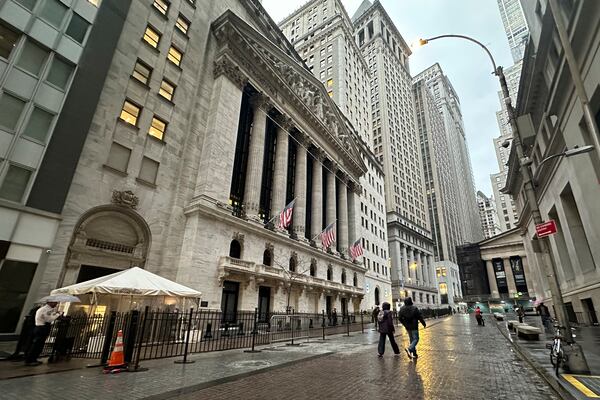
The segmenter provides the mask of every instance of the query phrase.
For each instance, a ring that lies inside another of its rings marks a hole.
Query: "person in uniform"
[[[34,327],[32,344],[27,353],[25,361],[25,365],[30,366],[36,366],[42,364],[38,359],[42,351],[47,338],[50,333],[52,323],[60,316],[56,309],[58,302],[47,302],[44,306],[40,307],[35,314],[35,327]]]

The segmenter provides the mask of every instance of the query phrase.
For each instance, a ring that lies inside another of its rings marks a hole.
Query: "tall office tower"
[[[360,197],[362,242],[364,250],[363,260],[367,270],[365,276],[365,296],[361,305],[365,309],[385,301],[391,301],[391,275],[388,265],[388,247],[384,203],[384,176],[380,162],[373,154],[373,145],[370,112],[371,99],[368,89],[370,74],[368,67],[352,35],[352,23],[340,0],[314,0],[307,3],[283,20],[280,24],[280,28],[302,57],[309,70],[322,82],[328,93],[349,121],[353,131],[357,133],[360,153],[363,161],[368,168],[368,172],[359,179],[362,190]]]
[[[441,115],[439,112],[432,94],[423,80],[416,80],[413,86],[417,128],[420,136],[421,150],[422,155],[430,223],[434,244],[434,255],[436,261],[450,261],[456,263],[456,246],[463,244],[459,208],[459,195],[456,184],[460,171],[456,170],[450,154],[450,144]]]
[[[369,66],[371,73],[370,92],[372,109],[371,116],[373,123],[373,143],[376,156],[384,166],[388,238],[391,258],[393,299],[396,303],[408,296],[412,296],[416,303],[426,308],[439,303],[433,256],[433,243],[429,229],[429,217],[426,203],[424,179],[419,136],[415,126],[413,94],[408,59],[411,51],[380,3],[364,0],[353,17],[355,40]]]
[[[501,231],[498,219],[495,202],[493,198],[489,198],[484,194],[480,190],[477,193],[477,198],[481,223],[483,231],[484,236],[485,240],[492,237],[502,232]]]
[[[523,57],[529,33],[523,10],[520,3],[520,0],[497,0],[498,5],[502,21],[509,44],[512,56],[515,64],[519,62]]]
[[[500,193],[500,189],[504,187],[507,173],[506,165],[510,151],[512,135],[505,103],[501,92],[498,93],[501,109],[496,113],[500,136],[493,140],[500,172],[490,175],[492,187],[501,229],[503,231],[514,228],[518,221],[518,217],[514,201],[511,196]],[[512,55],[514,61],[513,65],[504,70],[512,103],[516,104],[521,73],[523,55],[529,32],[522,8],[519,0],[498,0],[498,5]]]
[[[462,231],[462,242],[479,242],[483,237],[476,200],[471,163],[468,148],[459,98],[447,76],[443,72],[440,65],[436,63],[415,76],[414,82],[424,81],[431,92],[436,105],[442,117],[449,147],[449,153],[452,165],[457,177],[455,183],[459,198],[458,205]]]

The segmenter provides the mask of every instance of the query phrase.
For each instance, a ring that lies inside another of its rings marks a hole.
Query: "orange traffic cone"
[[[123,334],[122,330],[119,330],[117,336],[116,341],[107,366],[104,370],[106,372],[119,372],[125,368],[124,352],[123,345]]]

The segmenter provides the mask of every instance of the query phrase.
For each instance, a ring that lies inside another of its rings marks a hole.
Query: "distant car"
[[[524,309],[525,315],[537,315],[537,313],[535,309],[533,307],[529,306],[525,306]]]

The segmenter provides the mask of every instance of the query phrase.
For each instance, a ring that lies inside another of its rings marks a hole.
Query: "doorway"
[[[345,316],[348,314],[348,303],[346,298],[341,298],[341,307],[342,315]]]
[[[374,293],[375,300],[375,304],[378,306],[380,303],[380,292],[378,287],[376,287]]]
[[[223,315],[222,313],[222,318],[223,322],[233,322],[236,320],[237,308],[239,293],[239,282],[226,281],[223,283],[222,300],[221,308]]]
[[[118,272],[123,271],[120,269],[109,268],[87,265],[82,265],[80,269],[78,274],[76,283],[79,283],[98,278]]]
[[[590,324],[594,325],[598,325],[598,317],[596,313],[592,298],[587,298],[581,300],[583,307],[583,308],[587,315],[589,320]]]
[[[260,286],[258,296],[258,322],[268,322],[269,318],[270,305],[271,289],[270,287]]]

